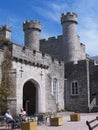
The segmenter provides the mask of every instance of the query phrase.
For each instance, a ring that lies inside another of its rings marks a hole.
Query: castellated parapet
[[[41,43],[45,42],[49,42],[49,44],[54,44],[54,42],[62,39],[62,35],[60,35],[56,37],[50,37],[47,39],[41,39],[40,41]]]
[[[49,39],[44,39],[40,40],[40,50],[45,53],[49,54],[55,58],[61,59],[63,61],[68,62],[73,61],[77,63],[78,60],[84,60],[86,58],[85,47],[85,46],[80,43],[80,39],[78,35],[77,34],[77,30],[78,18],[77,14],[72,12],[73,13],[69,13],[69,12],[65,14],[62,14],[61,17],[62,31],[62,35],[58,36],[57,38],[53,37],[47,38]]]
[[[23,24],[23,31],[27,30],[28,29],[36,29],[40,31],[41,31],[41,25],[40,21],[32,20],[30,21],[24,21]]]
[[[4,31],[5,30],[11,32],[11,31],[10,27],[9,27],[5,25],[0,27],[0,31]]]
[[[13,44],[13,48],[12,53],[14,60],[21,61],[27,64],[34,66],[48,69],[51,64],[55,64],[59,66],[63,65],[63,62],[60,60],[56,59],[51,56],[50,56],[47,54],[40,52],[38,52],[29,48],[20,46],[20,45]]]
[[[60,35],[56,37],[51,37],[47,39],[41,39],[40,42],[40,49],[41,51],[50,55],[53,57],[59,59],[57,60],[62,60],[62,52],[61,54],[62,50],[62,44],[61,46],[62,42],[62,35]]]
[[[78,19],[77,14],[72,12],[71,14],[71,12],[67,12],[66,14],[63,13],[61,17],[61,24],[65,23],[66,22],[75,22],[77,25],[78,21],[77,23]]]
[[[24,36],[25,46],[29,47],[35,50],[39,51],[39,43],[41,28],[41,23],[40,22],[35,20],[30,20],[32,21],[24,21],[23,26]]]
[[[78,36],[77,35],[77,26],[76,26],[78,22],[78,18],[77,14],[72,12],[73,13],[67,12],[69,13],[63,14],[61,16],[61,20],[63,35],[63,60],[67,62],[73,61],[76,62],[81,59],[81,60],[86,58],[85,56],[85,52],[83,51],[85,51],[80,44],[80,41]]]
[[[3,26],[1,26],[0,29],[0,34],[1,38],[2,36],[6,38],[6,39],[10,39],[11,37],[11,28],[5,25]]]

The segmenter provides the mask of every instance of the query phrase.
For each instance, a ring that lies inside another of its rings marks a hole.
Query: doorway
[[[29,81],[25,83],[23,89],[23,107],[25,110],[28,116],[29,115],[30,117],[30,115],[34,115],[36,113],[37,101],[37,89],[33,82],[31,81]]]

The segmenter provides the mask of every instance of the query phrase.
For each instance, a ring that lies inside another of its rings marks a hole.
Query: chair
[[[15,115],[14,120],[8,119],[10,118],[5,118],[6,120],[6,127],[8,127],[8,129],[11,128],[13,129],[20,128],[21,121],[20,120],[18,116],[16,116]]]
[[[46,122],[43,114],[39,114],[37,115],[38,119],[38,124],[41,125],[45,124],[45,122]]]
[[[13,123],[15,122],[10,119],[5,117],[6,125],[7,128],[10,129],[8,128],[13,128]]]

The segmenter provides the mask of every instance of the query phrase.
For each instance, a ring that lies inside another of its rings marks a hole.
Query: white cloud
[[[94,2],[91,2],[87,3],[89,2],[82,0],[84,1],[82,1],[78,3],[76,3],[76,1],[71,5],[69,5],[65,2],[64,2],[61,4],[53,2],[48,3],[48,7],[47,11],[46,8],[42,8],[39,12],[44,17],[53,21],[60,24],[60,19],[61,13],[66,13],[63,11],[67,10],[66,11],[70,9],[70,11],[74,9],[74,12],[77,12],[79,17],[79,30],[78,30],[80,37],[82,43],[83,41],[86,46],[87,53],[91,54],[89,55],[94,55],[98,53],[98,50],[95,48],[98,48],[98,26],[97,22],[98,24],[97,18],[93,18],[95,17],[94,7],[96,2],[96,0],[92,1]],[[41,34],[46,37],[47,37],[50,32],[46,33]],[[86,5],[86,8],[85,6],[83,5]],[[83,8],[85,7],[85,9]]]
[[[41,7],[36,6],[32,5],[32,9],[34,10],[44,18],[46,19],[50,19],[52,21],[59,23],[59,18],[60,20],[61,13],[63,13],[63,11],[67,6],[67,4],[63,3],[59,4],[58,2],[58,4],[54,2],[49,2],[49,1],[45,3],[44,4],[44,8],[43,6]]]
[[[50,3],[50,5],[49,5],[52,9],[53,10],[58,13],[59,12],[63,11],[64,9],[68,8],[68,5],[65,3],[59,3],[61,4],[57,3]]]
[[[98,27],[96,21],[93,21],[95,20],[90,17],[86,17],[85,19],[84,17],[84,22],[82,24],[84,23],[84,25],[80,26],[79,29],[79,33],[81,41],[84,42],[84,43],[86,46],[87,53],[91,55],[95,55],[98,54],[98,49],[97,51],[98,45]]]
[[[51,2],[51,1],[46,2],[45,0],[43,3],[45,8],[38,7],[36,8],[37,12],[38,13],[45,19],[50,19],[48,20],[56,23],[57,24],[58,22],[58,26],[62,26],[60,24],[60,19],[61,13],[64,13],[69,11],[74,12],[76,12],[78,14],[79,20],[78,30],[80,37],[81,41],[82,43],[83,41],[86,46],[87,53],[90,53],[88,54],[93,55],[98,54],[98,50],[95,48],[98,48],[98,23],[97,25],[98,21],[97,17],[98,11],[98,5],[97,3],[98,1],[96,0],[91,1],[87,0],[86,1],[84,0],[81,1],[75,0],[71,2],[68,0],[63,0],[59,1],[57,0],[56,2],[54,1]],[[50,33],[48,28],[52,25],[49,25],[47,28],[48,31],[46,33],[45,29],[42,33],[42,36],[48,37],[50,34],[52,37],[52,30]],[[53,31],[55,29],[55,27],[53,27]],[[42,23],[43,25],[45,24],[43,23]],[[59,29],[58,32],[59,34]],[[45,34],[44,32],[45,30]]]
[[[21,43],[23,40],[22,21],[23,23],[22,19],[30,17],[31,19],[35,17],[38,20],[42,21],[42,25],[43,25],[41,36],[42,38],[46,38],[52,36],[53,36],[56,34],[58,35],[60,31],[59,29],[62,28],[60,23],[60,19],[61,13],[72,12],[74,12],[78,14],[79,20],[78,30],[81,41],[82,42],[86,45],[86,49],[88,54],[93,55],[98,54],[98,52],[96,48],[98,48],[98,17],[97,19],[98,11],[98,0],[70,0],[72,1],[68,0],[41,0],[43,1],[37,0],[31,0],[29,6],[28,4],[29,9],[27,10],[26,8],[26,13],[30,16],[23,16],[24,12],[20,12],[22,17],[20,20],[20,16],[16,16],[17,13],[15,14],[14,15],[12,11],[11,13],[11,9],[7,10],[0,9],[0,16],[2,19],[0,20],[0,24],[6,22],[6,24],[7,24],[12,27],[12,40],[13,40],[17,43]],[[57,27],[58,26],[60,27]]]

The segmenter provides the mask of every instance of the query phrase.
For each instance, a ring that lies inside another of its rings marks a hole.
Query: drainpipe
[[[68,98],[67,93],[68,93],[67,90],[67,78],[65,78],[64,81],[64,106],[66,110],[67,102],[68,102],[67,99],[68,101],[67,96]]]
[[[86,62],[87,75],[87,88],[88,100],[88,109],[90,105],[90,81],[89,68],[89,59],[87,59]]]

